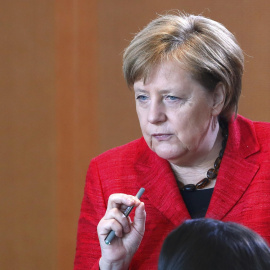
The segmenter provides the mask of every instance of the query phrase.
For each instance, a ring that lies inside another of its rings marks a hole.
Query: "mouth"
[[[154,133],[156,134],[152,134],[152,137],[159,141],[164,141],[169,140],[172,136],[172,134],[162,133]]]

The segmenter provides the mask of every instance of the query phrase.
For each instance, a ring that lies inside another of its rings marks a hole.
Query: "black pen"
[[[105,239],[106,240],[104,240],[107,245],[109,245],[114,238],[115,236],[115,232],[112,230],[111,230]],[[134,205],[132,206],[127,207],[127,209],[125,210],[123,214],[127,217],[128,217],[128,216],[134,207]],[[139,192],[136,195],[137,198],[140,199],[145,190],[144,188],[140,188]]]

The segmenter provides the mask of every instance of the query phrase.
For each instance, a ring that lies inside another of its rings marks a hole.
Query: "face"
[[[165,62],[153,70],[145,83],[141,80],[135,81],[134,86],[137,113],[144,138],[150,148],[159,156],[177,165],[187,165],[201,158],[212,149],[217,135],[217,131],[213,129],[213,116],[217,116],[217,112],[213,109],[214,105],[214,95],[207,92],[205,88],[192,78],[188,72],[180,68],[178,64],[174,62]]]

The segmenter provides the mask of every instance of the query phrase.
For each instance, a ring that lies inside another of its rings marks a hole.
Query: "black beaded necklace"
[[[207,176],[196,184],[190,184],[184,185],[181,183],[179,183],[179,186],[180,190],[189,191],[194,191],[200,189],[202,189],[208,185],[211,181],[212,180],[217,178],[218,173],[221,162],[225,149],[228,137],[228,127],[226,122],[221,121],[220,124],[220,126],[222,130],[223,141],[222,142],[222,147],[217,158],[214,163],[214,168],[210,168],[207,172]]]

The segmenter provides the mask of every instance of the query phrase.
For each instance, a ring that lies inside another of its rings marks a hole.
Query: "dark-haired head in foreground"
[[[258,270],[270,270],[270,248],[266,243],[259,235],[247,228],[238,224],[230,222],[225,222],[209,219],[195,219],[193,220],[188,220],[168,235],[164,242],[160,256],[158,270],[175,270],[179,269],[184,270]]]

